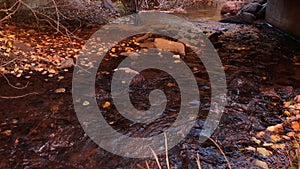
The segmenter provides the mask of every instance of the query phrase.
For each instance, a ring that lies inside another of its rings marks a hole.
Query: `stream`
[[[295,149],[287,142],[284,150],[267,148],[274,155],[268,156],[246,149],[248,147],[259,147],[251,138],[256,136],[259,132],[264,131],[270,126],[282,123],[285,118],[282,111],[282,104],[300,94],[300,44],[289,37],[279,32],[265,23],[260,23],[253,25],[239,25],[216,22],[222,17],[219,15],[220,5],[207,9],[189,9],[183,17],[189,20],[206,35],[214,46],[222,62],[225,73],[228,92],[226,97],[227,103],[219,125],[211,137],[222,148],[232,167],[236,169],[249,168],[261,168],[254,163],[258,160],[266,162],[269,168],[288,168],[291,156],[288,152]],[[63,79],[49,78],[36,72],[29,79],[7,75],[11,84],[18,84],[25,85],[29,82],[27,88],[20,90],[14,89],[7,82],[4,77],[0,75],[0,96],[14,96],[34,92],[39,94],[21,98],[9,99],[0,99],[0,168],[65,168],[88,169],[93,168],[112,169],[146,168],[146,161],[151,168],[158,168],[155,158],[138,159],[121,157],[104,150],[92,141],[82,128],[75,113],[72,96],[72,88],[73,68],[66,72],[59,72]],[[135,83],[130,86],[130,94],[133,105],[140,110],[148,110],[150,103],[148,97],[153,90],[158,88],[165,92],[167,96],[172,101],[167,103],[164,113],[158,120],[146,125],[128,120],[121,116],[114,106],[107,105],[106,102],[113,103],[110,92],[110,87],[113,71],[125,57],[121,56],[113,57],[107,54],[98,71],[95,83],[95,94],[97,103],[102,114],[107,121],[114,129],[123,134],[132,137],[151,137],[162,133],[173,124],[178,115],[180,98],[178,94],[178,85],[170,75],[162,71],[150,70],[141,72],[143,78],[135,77]],[[202,169],[221,169],[228,168],[228,163],[216,145],[208,140],[203,143],[199,143],[200,134],[211,105],[211,88],[207,72],[202,62],[191,51],[183,60],[193,71],[200,93],[200,103],[196,102],[190,106],[199,106],[199,115],[193,127],[184,140],[169,150],[169,161],[172,168],[197,169],[197,156],[199,156]],[[158,155],[162,168],[167,168],[165,154]],[[90,29],[82,30],[87,34],[93,34]],[[267,135],[261,139],[266,142],[270,140]],[[65,89],[64,93],[56,91],[61,88]],[[127,46],[136,49],[133,43]],[[191,96],[194,91],[188,91]],[[292,129],[286,128],[286,133]],[[2,133],[8,130],[12,133]]]

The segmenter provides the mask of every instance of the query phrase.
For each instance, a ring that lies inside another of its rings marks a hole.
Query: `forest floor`
[[[73,105],[72,93],[73,61],[77,58],[87,39],[100,27],[93,25],[86,29],[79,29],[74,33],[80,38],[74,39],[67,36],[54,33],[52,28],[46,27],[35,28],[29,25],[12,24],[1,24],[0,37],[1,48],[0,60],[0,168],[146,168],[145,160],[153,168],[158,168],[156,162],[151,159],[129,159],[114,155],[98,147],[84,132],[78,121]],[[211,40],[221,59],[226,76],[228,89],[228,103],[219,125],[212,137],[221,147],[233,168],[258,168],[266,165],[270,168],[287,168],[293,163],[300,137],[299,100],[293,100],[300,92],[300,44],[296,41],[263,23],[254,25],[239,25],[219,23],[214,21],[203,21],[194,24]],[[227,164],[222,154],[214,144],[208,141],[201,144],[197,142],[203,121],[201,116],[186,139],[170,150],[169,155],[170,165],[175,168],[197,168],[195,157],[199,155],[202,168],[226,168]],[[200,67],[194,74],[202,91],[200,112],[206,114],[210,106],[210,89],[209,82],[201,77],[206,73],[204,67]],[[123,59],[113,54],[118,51],[110,51],[104,67],[105,71],[104,80],[109,80],[115,64]],[[103,79],[96,77],[96,94],[99,105],[105,101],[109,91],[109,83],[103,85]],[[107,105],[102,107],[105,116],[110,116],[116,112]],[[125,131],[127,125],[120,121],[114,121],[114,125]],[[164,155],[160,155],[160,161],[164,168],[166,167]],[[147,130],[149,135],[157,134]]]

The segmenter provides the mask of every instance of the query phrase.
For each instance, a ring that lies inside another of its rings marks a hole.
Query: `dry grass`
[[[232,169],[232,167],[224,152],[218,143],[211,138],[209,137],[207,137],[210,141],[214,143],[214,144],[219,150],[223,156],[227,163],[229,169]],[[167,168],[168,169],[172,168],[170,167],[170,163],[168,155],[168,146],[167,137],[166,133],[164,133],[165,141],[165,157]],[[159,169],[162,169],[162,167],[159,161],[159,159],[157,155],[154,150],[150,147],[149,147],[156,161],[157,165]],[[197,154],[196,160],[197,164],[197,168],[200,169],[201,169],[201,166],[199,154]],[[146,164],[147,168],[148,169],[150,168],[148,163],[146,160]],[[298,154],[300,151],[300,149],[297,150],[299,151]]]

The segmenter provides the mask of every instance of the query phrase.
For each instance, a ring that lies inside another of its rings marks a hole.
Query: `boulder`
[[[227,14],[229,13],[233,15],[237,14],[242,8],[246,3],[241,1],[228,1],[226,2],[225,2],[221,9],[221,14]]]
[[[241,9],[240,13],[241,12],[246,12],[254,14],[258,12],[262,7],[262,5],[258,3],[250,3],[246,5]]]
[[[172,41],[161,38],[156,38],[154,41],[154,46],[157,48],[167,51],[182,54],[180,55],[184,56],[186,55],[185,51],[185,47],[183,43],[177,42]]]
[[[268,3],[262,4],[255,2],[254,3],[250,3],[246,5],[234,16],[230,16],[221,20],[220,21],[220,22],[235,23],[243,23],[250,24],[254,22],[255,20],[260,19],[264,19],[265,12],[267,4]]]

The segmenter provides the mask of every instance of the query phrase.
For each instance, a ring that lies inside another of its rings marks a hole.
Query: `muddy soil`
[[[250,138],[266,128],[283,122],[285,118],[282,112],[283,101],[288,101],[300,93],[300,66],[299,62],[300,50],[299,43],[265,24],[249,25],[241,25],[223,24],[211,21],[203,21],[195,24],[210,38],[222,61],[226,75],[228,88],[228,103],[219,125],[212,137],[221,147],[233,168],[260,168],[254,165],[254,161],[258,160],[266,162],[270,168],[288,168],[290,160],[292,145],[287,144],[285,150],[278,150],[268,149],[273,152],[273,156],[265,156],[259,153],[244,149],[250,146],[258,146]],[[29,82],[26,88],[19,90],[10,86],[2,75],[0,79],[0,96],[18,96],[33,93],[23,98],[0,98],[0,168],[102,168],[113,169],[146,168],[145,160],[149,162],[150,168],[158,168],[154,159],[132,159],[120,157],[110,153],[98,147],[84,132],[79,123],[74,110],[72,96],[72,69],[68,72],[58,72],[64,79],[52,78],[35,73],[29,79],[6,75],[12,85],[24,86]],[[197,168],[195,157],[199,154],[202,168],[227,168],[227,164],[223,156],[215,145],[209,141],[199,144],[198,139],[205,118],[200,115],[195,125],[185,140],[170,150],[169,155],[170,165],[179,168]],[[176,111],[170,109],[170,113],[165,113],[172,119],[163,121],[162,124],[150,126],[149,130],[139,130],[141,126],[133,124],[128,126],[128,122],[118,118],[116,110],[110,109],[103,109],[103,114],[109,120],[114,122],[113,126],[123,133],[137,137],[156,135],[170,125],[176,116]],[[210,88],[204,67],[200,65],[198,71],[194,71],[201,95],[200,114],[206,114],[210,107]],[[110,74],[102,78],[96,78],[96,94],[99,105],[109,99],[109,86]],[[168,75],[156,73],[148,75],[146,71],[145,76],[149,81],[145,82],[150,85],[161,80],[168,80]],[[121,58],[113,58],[108,60],[103,69],[112,71]],[[135,102],[142,109],[148,106],[144,99],[137,98]],[[160,155],[161,165],[166,168],[164,156]],[[195,60],[187,60],[187,65],[195,65]],[[175,92],[169,92],[171,98],[178,98]],[[159,75],[158,79],[150,79],[154,75]],[[56,91],[60,88],[66,89],[61,93]]]

